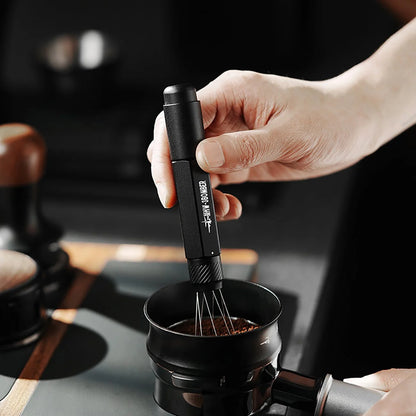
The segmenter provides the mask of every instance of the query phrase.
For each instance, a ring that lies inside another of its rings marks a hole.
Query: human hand
[[[196,152],[196,159],[201,168],[211,174],[211,181],[214,188],[221,184],[241,183],[247,181],[281,181],[311,178],[338,171],[353,164],[376,149],[376,128],[369,99],[361,87],[359,70],[353,69],[342,75],[326,81],[312,82],[246,71],[228,71],[199,91],[198,98],[201,103],[206,139],[199,143]],[[154,139],[148,150],[148,157],[152,165],[152,175],[162,204],[166,207],[172,207],[176,201],[174,182],[171,168],[167,136],[163,113],[155,120]],[[235,219],[241,214],[241,205],[237,198],[214,189],[214,199],[218,219]]]
[[[382,371],[359,378],[355,378],[345,379],[344,381],[359,385],[363,387],[371,388],[388,392],[385,396],[362,416],[405,416],[416,415],[416,369],[391,369]]]

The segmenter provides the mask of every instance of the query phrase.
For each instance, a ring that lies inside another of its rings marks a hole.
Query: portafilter
[[[360,416],[383,396],[383,392],[364,388],[333,379],[330,374],[317,378],[301,374],[282,368],[279,361],[282,343],[278,330],[278,321],[282,308],[279,299],[272,291],[256,283],[224,279],[222,288],[231,316],[243,317],[259,326],[247,332],[221,336],[205,336],[182,333],[175,330],[176,324],[189,319],[194,312],[195,286],[189,281],[166,286],[155,293],[145,302],[144,313],[150,325],[147,340],[147,348],[155,378],[154,397],[159,406],[168,412],[180,416],[223,416],[228,415],[247,416],[257,414],[273,403],[277,403],[305,411],[314,416]]]

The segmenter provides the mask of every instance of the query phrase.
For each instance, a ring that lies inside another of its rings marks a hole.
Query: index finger
[[[154,138],[149,147],[148,156],[151,163],[151,174],[158,193],[159,198],[162,204],[166,208],[170,208],[176,204],[176,194],[170,157],[170,152],[165,123],[164,115],[162,111],[156,118],[154,126]]]
[[[162,204],[166,208],[170,208],[176,204],[176,193],[170,157],[170,153],[165,121],[163,110],[157,115],[154,126],[153,140],[148,149],[148,157],[151,164],[151,172],[153,180],[156,186],[159,198]],[[213,121],[217,114],[219,97],[222,96],[218,81],[215,80],[197,92],[198,99],[200,100],[205,130]]]
[[[212,81],[204,87],[197,91],[197,97],[200,102],[204,128],[206,131],[214,121],[218,115],[220,108],[226,108],[225,98],[225,94],[224,90],[227,85],[223,83],[221,77],[219,77]]]

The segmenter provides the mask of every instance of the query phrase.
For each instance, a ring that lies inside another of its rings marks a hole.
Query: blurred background
[[[369,55],[409,17],[399,15],[380,0],[355,0],[340,2],[325,0],[279,0],[261,1],[244,8],[240,2],[201,1],[193,2],[184,0],[141,2],[130,0],[76,0],[57,2],[50,0],[2,0],[0,7],[0,122],[18,121],[33,125],[44,135],[48,149],[48,161],[44,187],[46,192],[76,197],[154,200],[145,151],[151,139],[154,118],[162,107],[162,91],[165,86],[179,82],[189,82],[200,88],[227,69],[245,69],[311,79],[321,79],[338,74]]]

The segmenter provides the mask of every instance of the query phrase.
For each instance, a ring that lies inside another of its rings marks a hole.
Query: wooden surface
[[[167,247],[156,247],[141,245],[123,245],[67,242],[63,244],[64,249],[69,253],[72,265],[78,270],[72,284],[58,309],[54,310],[44,333],[34,348],[30,356],[19,375],[12,385],[8,393],[0,402],[0,416],[21,416],[34,394],[42,376],[52,357],[68,329],[74,322],[80,306],[88,294],[91,287],[103,269],[110,260],[125,262],[152,262],[161,263],[184,262],[183,248]],[[239,264],[251,266],[257,264],[257,254],[251,250],[240,250],[224,249],[222,253],[223,264]]]

